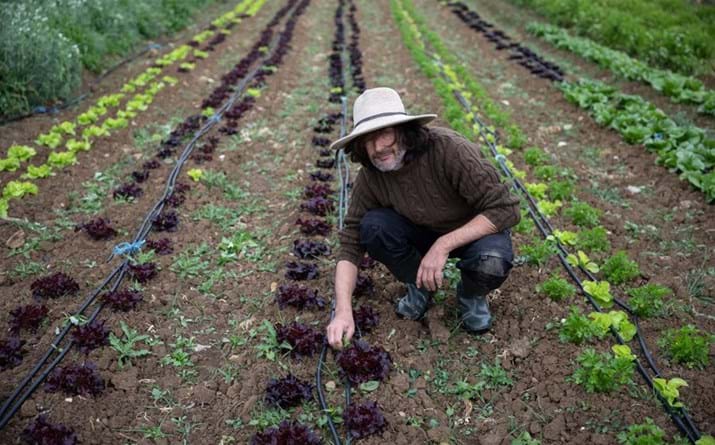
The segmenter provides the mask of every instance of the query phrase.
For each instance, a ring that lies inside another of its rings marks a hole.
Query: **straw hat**
[[[329,147],[337,149],[343,147],[357,137],[380,129],[412,121],[417,121],[421,124],[425,124],[438,116],[434,114],[408,115],[398,93],[390,88],[380,87],[366,90],[355,100],[353,111],[353,119],[354,125],[351,133],[333,142]]]

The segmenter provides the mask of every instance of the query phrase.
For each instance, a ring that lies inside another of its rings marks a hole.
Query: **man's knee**
[[[462,272],[463,279],[466,278],[465,285],[469,282],[471,286],[476,288],[475,291],[482,293],[490,291],[499,288],[506,280],[512,268],[512,262],[507,259],[500,256],[482,254],[475,258],[471,258],[467,261],[461,261],[458,265]]]

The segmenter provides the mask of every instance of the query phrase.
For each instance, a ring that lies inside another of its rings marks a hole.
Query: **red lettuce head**
[[[322,441],[315,433],[306,426],[297,422],[285,420],[277,427],[269,428],[262,432],[256,433],[251,440],[250,445],[286,445],[290,444],[313,445],[321,445]]]
[[[38,299],[49,298],[56,298],[68,295],[73,295],[79,291],[79,286],[77,282],[67,275],[61,272],[56,273],[36,280],[31,284],[31,290],[34,298]]]
[[[378,346],[372,347],[368,345],[365,341],[358,339],[350,346],[339,353],[337,357],[337,362],[340,368],[341,375],[347,378],[354,384],[358,384],[373,380],[380,381],[384,380],[390,372],[391,366],[391,359],[389,354],[382,348]]]
[[[78,443],[77,437],[73,430],[61,424],[51,424],[48,420],[45,414],[39,416],[23,430],[21,437],[25,442],[30,444],[51,445],[74,445]]]
[[[303,324],[297,322],[293,322],[285,327],[280,323],[276,325],[277,338],[280,343],[287,342],[291,347],[291,355],[298,358],[305,356],[311,356],[321,349],[324,339],[324,335],[316,330]]]
[[[313,398],[312,392],[313,386],[309,383],[300,381],[290,373],[288,376],[280,379],[271,379],[267,386],[265,400],[266,404],[286,409],[292,407],[300,405],[303,401],[307,401]]]
[[[351,404],[346,411],[344,417],[345,421],[345,425],[348,430],[348,434],[353,438],[358,439],[382,432],[387,425],[385,418],[376,402],[372,401],[367,401],[361,404]]]

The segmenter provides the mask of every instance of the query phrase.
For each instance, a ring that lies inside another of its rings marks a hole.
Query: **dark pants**
[[[381,208],[368,211],[361,220],[360,233],[360,241],[371,257],[382,263],[403,283],[415,283],[417,271],[422,258],[441,235],[425,227],[413,224],[406,218],[391,209]],[[502,232],[487,236],[452,251],[450,257],[461,259],[456,266],[460,270],[465,296],[484,296],[490,291],[499,287],[506,279],[512,267],[513,254],[510,231],[508,229]]]

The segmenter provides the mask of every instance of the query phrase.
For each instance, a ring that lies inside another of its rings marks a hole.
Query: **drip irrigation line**
[[[545,238],[553,234],[553,228],[548,219],[540,212],[534,199],[520,180],[516,178],[506,163],[506,158],[497,151],[495,144],[486,136],[486,130],[493,136],[499,136],[474,115],[473,120],[477,124],[480,136],[498,163],[504,175],[510,179],[512,188],[518,193],[526,197],[529,204],[527,210],[541,234]],[[660,401],[676,425],[688,438],[693,444],[700,436],[699,431],[683,406],[676,412],[670,407],[665,399],[654,387],[653,378],[637,357],[634,361],[639,372]],[[581,280],[567,259],[568,252],[558,240],[556,240],[558,250],[557,255],[562,265],[595,310],[602,313],[602,309],[589,293],[584,288]],[[656,377],[660,377],[660,372],[641,333],[638,318],[626,304],[614,298],[615,302],[629,313],[635,322],[636,334],[641,352],[645,358]],[[466,111],[470,112],[472,107],[459,91],[453,91],[454,95]],[[613,326],[609,328],[619,344],[627,344]],[[578,267],[592,281],[597,281],[596,277],[584,268]],[[446,79],[444,71],[440,74]],[[437,63],[441,69],[441,64]]]
[[[276,37],[271,44],[271,49],[258,65],[252,70],[239,82],[230,98],[218,109],[194,135],[185,147],[168,177],[167,182],[163,195],[157,200],[152,208],[146,215],[133,239],[132,244],[144,240],[151,230],[153,220],[162,210],[167,200],[172,194],[177,179],[183,165],[192,153],[197,141],[217,124],[228,109],[233,106],[236,100],[242,96],[247,86],[263,68],[264,63],[272,57],[280,37]],[[62,360],[74,344],[71,340],[65,348],[59,348],[60,344],[75,324],[68,323],[57,336],[46,353],[13,392],[9,398],[4,401],[0,413],[0,431],[4,428],[22,405]],[[87,308],[93,303],[104,288],[116,277],[115,283],[111,286],[110,292],[116,291],[126,275],[129,259],[125,258],[86,299],[74,315],[82,315]],[[47,363],[52,353],[60,350],[59,356],[52,361],[48,367],[32,384],[18,400],[19,395],[28,384]],[[104,303],[100,303],[87,321],[94,321],[104,307]]]

